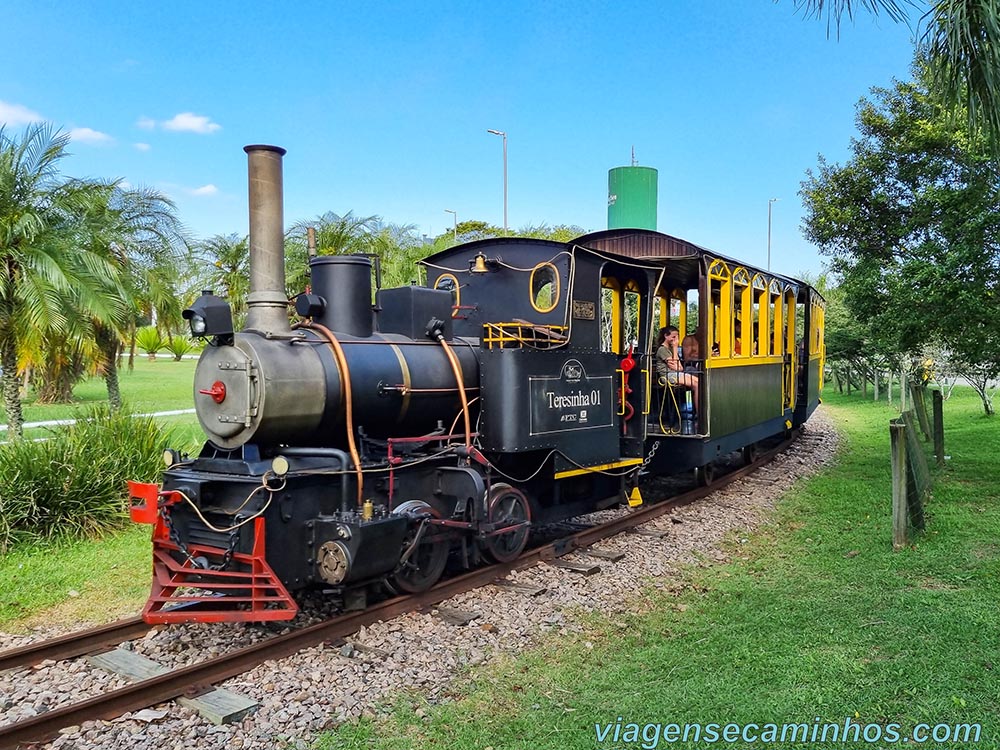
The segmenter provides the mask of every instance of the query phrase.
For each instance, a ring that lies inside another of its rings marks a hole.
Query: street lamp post
[[[453,215],[453,233],[455,241],[457,242],[457,211],[449,209],[444,209],[445,212]]]
[[[767,253],[767,270],[771,271],[771,245],[772,223],[772,204],[780,200],[779,198],[770,198],[768,202],[768,230]]]
[[[507,136],[506,132],[493,129],[487,129],[488,133],[501,136],[503,141],[503,185],[504,207],[504,230],[506,234],[508,230],[508,191],[507,168]]]

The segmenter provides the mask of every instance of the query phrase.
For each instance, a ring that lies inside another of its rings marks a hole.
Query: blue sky
[[[269,143],[285,146],[286,225],[329,210],[381,217],[434,236],[451,226],[451,215],[502,224],[502,144],[487,128],[508,132],[509,225],[576,224],[590,231],[607,227],[607,169],[628,164],[633,145],[640,164],[659,169],[658,229],[760,265],[766,264],[768,198],[775,197],[771,267],[785,273],[820,270],[821,260],[800,234],[800,182],[821,153],[834,162],[844,160],[854,129],[855,104],[871,87],[907,77],[913,49],[911,29],[863,14],[828,38],[826,22],[797,15],[792,1],[634,2],[375,3],[113,2],[79,4],[16,0],[5,7],[5,44],[0,47],[0,121],[16,133],[28,119],[45,118],[75,135],[63,170],[74,176],[115,177],[161,189],[177,202],[181,218],[196,236],[247,231],[244,144]]]

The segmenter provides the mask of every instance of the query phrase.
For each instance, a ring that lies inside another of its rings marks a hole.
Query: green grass
[[[137,613],[149,592],[151,561],[150,526],[132,527],[99,540],[67,541],[23,546],[0,557],[0,628],[9,631],[20,631],[36,625],[73,625],[83,621],[103,622],[116,617]]]
[[[590,617],[583,635],[549,639],[548,644],[489,668],[478,669],[455,689],[457,701],[427,707],[417,695],[399,699],[388,719],[353,722],[321,738],[321,748],[595,748],[594,723],[634,722],[804,722],[821,721],[901,722],[907,730],[918,722],[983,722],[982,746],[993,746],[1000,735],[1000,625],[995,610],[1000,597],[1000,478],[995,457],[1000,451],[1000,420],[981,417],[978,399],[966,389],[945,404],[946,449],[953,458],[945,470],[935,472],[934,498],[927,511],[928,528],[906,551],[891,552],[888,420],[894,414],[884,405],[828,393],[829,410],[845,437],[837,465],[797,486],[782,502],[772,524],[752,535],[749,544],[732,545],[732,563],[686,571],[680,595],[638,591],[632,614],[611,619]],[[640,743],[607,743],[607,747],[641,747]]]
[[[134,371],[129,372],[126,366],[120,370],[119,377],[123,398],[136,413],[150,413],[194,408],[193,383],[196,360],[173,361],[172,357],[160,354],[152,363],[145,355],[136,355]],[[76,400],[73,404],[36,404],[32,393],[23,403],[24,418],[26,423],[52,420],[77,418],[89,407],[107,401],[107,390],[102,377],[89,377],[73,389]],[[160,418],[165,425],[179,425],[184,437],[193,436],[198,423],[194,414]],[[37,428],[26,432],[28,438],[43,437],[49,434],[48,428]],[[0,422],[6,424],[6,412],[0,404]]]

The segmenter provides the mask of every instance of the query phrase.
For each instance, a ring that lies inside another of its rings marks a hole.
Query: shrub
[[[183,356],[190,353],[195,350],[195,346],[191,340],[185,336],[175,335],[166,344],[166,348],[174,357],[174,361],[181,361]]]
[[[50,438],[39,442],[23,439],[0,445],[0,552],[19,542],[65,537],[92,537],[126,524],[129,518],[126,480],[152,481],[162,469],[162,450],[171,436],[150,417],[135,417],[123,411],[113,413],[105,406],[89,410],[76,424],[53,431]]]
[[[139,348],[146,353],[151,361],[155,360],[155,356],[158,351],[164,348],[165,342],[160,333],[154,326],[145,326],[138,329],[136,333],[136,343]]]

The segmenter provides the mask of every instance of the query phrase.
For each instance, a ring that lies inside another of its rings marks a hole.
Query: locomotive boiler
[[[715,458],[741,447],[749,457],[759,440],[802,424],[819,402],[823,351],[822,298],[803,282],[752,269],[675,237],[642,230],[618,230],[581,237],[569,243],[506,237],[459,245],[425,259],[428,285],[381,289],[377,264],[364,255],[323,255],[310,260],[311,286],[289,301],[285,284],[281,147],[249,145],[250,287],[246,325],[235,332],[229,303],[206,290],[184,313],[193,335],[206,341],[195,375],[193,400],[207,442],[194,458],[167,451],[163,483],[130,483],[134,521],[153,524],[153,583],[143,615],[148,622],[285,620],[296,616],[298,591],[319,589],[349,608],[361,606],[375,592],[419,592],[435,584],[447,569],[514,560],[524,550],[532,528],[624,502],[640,504],[639,475],[694,471],[707,484]],[[686,378],[656,378],[652,343],[657,329],[670,323],[701,337],[702,359],[685,362]],[[689,301],[697,303],[697,320],[685,321]]]

